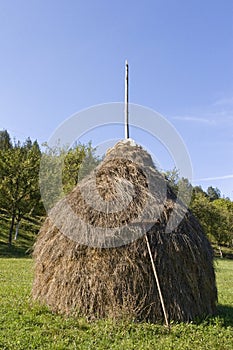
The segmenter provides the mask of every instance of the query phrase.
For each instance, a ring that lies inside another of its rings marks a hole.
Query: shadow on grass
[[[217,316],[219,316],[224,322],[224,326],[228,327],[229,326],[233,326],[233,306],[227,305],[223,305],[219,304],[217,308]]]
[[[0,241],[0,258],[29,258],[31,257],[32,249],[28,249],[28,247],[24,246],[14,246],[16,245],[9,246],[7,243]]]
[[[233,306],[219,304],[217,307],[217,311],[215,315],[211,316],[201,317],[196,318],[192,323],[196,324],[197,325],[205,324],[208,325],[220,325],[223,327],[233,327]]]

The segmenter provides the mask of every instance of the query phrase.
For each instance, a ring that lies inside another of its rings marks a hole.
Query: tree
[[[100,163],[101,159],[95,154],[96,150],[96,149],[92,147],[91,142],[89,142],[86,147],[85,150],[85,157],[82,162],[79,172],[79,181],[83,179],[86,176],[94,169],[95,169],[98,164]]]
[[[4,131],[0,131],[0,150],[6,150],[12,148],[12,145],[9,133],[8,134],[7,130],[2,130]]]
[[[200,192],[196,194],[191,203],[191,209],[194,214],[199,220],[205,232],[209,239],[217,244],[219,248],[220,254],[222,257],[221,245],[232,244],[232,238],[233,240],[232,231],[233,209],[233,203],[225,199],[218,199],[213,201],[207,196]]]
[[[82,164],[86,156],[86,146],[81,144],[77,144],[74,148],[69,149],[64,158],[64,164],[63,168],[62,177],[63,188],[65,193],[69,193],[78,183],[79,179],[79,175]]]
[[[212,220],[212,215],[210,203],[209,198],[205,195],[206,194],[201,192],[197,192],[193,198],[191,204],[190,203],[190,208],[195,216],[198,218],[207,236],[209,236],[210,232],[210,224]]]
[[[183,177],[181,179],[179,176],[179,172],[177,168],[173,168],[171,171],[167,171],[164,173],[165,177],[168,181],[169,185],[172,189],[175,194],[178,195],[179,193],[179,198],[186,204],[188,205],[190,201],[192,192],[192,186],[188,179]]]
[[[165,173],[165,176],[176,195],[179,193],[180,198],[186,203],[188,202],[191,191],[192,193],[190,208],[201,224],[205,233],[211,241],[216,243],[218,245],[221,256],[222,254],[221,245],[233,245],[233,203],[227,198],[221,198],[221,193],[219,189],[211,186],[207,188],[207,193],[203,190],[201,186],[192,186],[187,179],[183,178],[179,179],[179,171],[175,168],[174,169]]]
[[[164,174],[165,177],[168,182],[170,187],[171,187],[175,194],[177,194],[178,190],[179,173],[179,171],[176,167],[171,170],[166,171]]]
[[[194,200],[195,196],[199,193],[203,194],[204,196],[208,196],[207,195],[200,185],[198,186],[194,186],[193,189],[193,193],[192,191],[193,197]]]
[[[211,186],[209,188],[208,186],[207,192],[208,198],[209,196],[210,201],[212,201],[216,200],[220,198],[221,194],[220,190],[217,188],[215,188]]]
[[[222,237],[222,243],[231,246],[233,246],[233,202],[228,199],[221,198],[216,200],[212,203],[214,208],[220,213],[221,213],[221,224],[220,222]]]
[[[92,147],[91,142],[86,145],[78,143],[65,154],[63,171],[62,176],[64,192],[68,193],[77,185],[79,181],[87,175],[99,164],[100,160],[95,154],[96,149]]]
[[[99,158],[95,155],[95,151],[90,142],[87,145],[79,144],[74,145],[74,147],[68,150],[58,145],[54,147],[49,147],[48,144],[44,144],[45,150],[42,156],[40,179],[40,187],[44,203],[48,212],[63,196],[71,191],[75,187],[82,177],[86,176],[90,171],[94,169],[99,162]]]
[[[192,190],[193,190],[192,186],[189,181],[189,180],[183,177],[180,179],[179,179],[177,184],[180,198],[185,204],[189,205],[190,201],[192,197]]]
[[[8,240],[10,246],[12,242],[12,237],[15,221],[20,221],[24,215],[33,211],[40,200],[39,189],[39,167],[41,154],[38,143],[36,141],[33,143],[28,139],[22,146],[19,141],[9,148],[0,149],[0,207],[5,209],[11,219]]]

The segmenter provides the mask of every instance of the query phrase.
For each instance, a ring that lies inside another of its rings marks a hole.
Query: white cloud
[[[228,174],[230,175],[226,175],[213,177],[200,178],[200,179],[193,180],[194,182],[203,181],[209,181],[220,180],[229,179],[233,179],[233,174]]]
[[[203,107],[204,108],[195,111],[191,111],[187,114],[174,116],[172,119],[175,120],[192,123],[201,124],[205,124],[211,126],[215,126],[219,125],[223,126],[232,126],[233,122],[233,97],[226,97],[228,98],[223,98],[216,101],[211,105]]]
[[[185,116],[176,116],[171,119],[178,120],[188,122],[201,123],[203,124],[214,125],[216,124],[215,120],[202,117]]]

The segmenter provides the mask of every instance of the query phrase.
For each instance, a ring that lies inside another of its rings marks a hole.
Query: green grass
[[[14,350],[29,349],[52,349],[56,350],[77,349],[113,349],[117,350],[150,349],[166,350],[193,349],[229,350],[233,348],[233,260],[217,260],[216,265],[217,281],[219,293],[219,315],[192,324],[172,324],[170,331],[165,326],[142,323],[135,323],[124,320],[116,322],[109,320],[103,320],[92,323],[88,323],[83,319],[66,318],[52,313],[46,308],[35,304],[31,301],[30,294],[32,282],[32,274],[33,265],[31,259],[17,259],[1,258],[0,263],[0,349]]]

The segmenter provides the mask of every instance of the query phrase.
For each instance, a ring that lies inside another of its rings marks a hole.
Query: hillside
[[[1,211],[0,222],[0,257],[30,257],[31,252],[33,244],[35,240],[40,227],[40,220],[29,218],[26,220],[22,218],[20,225],[17,240],[13,239],[12,245],[10,248],[8,245],[8,234],[10,225],[10,221],[7,217],[5,213]],[[15,236],[15,231],[14,234]]]

